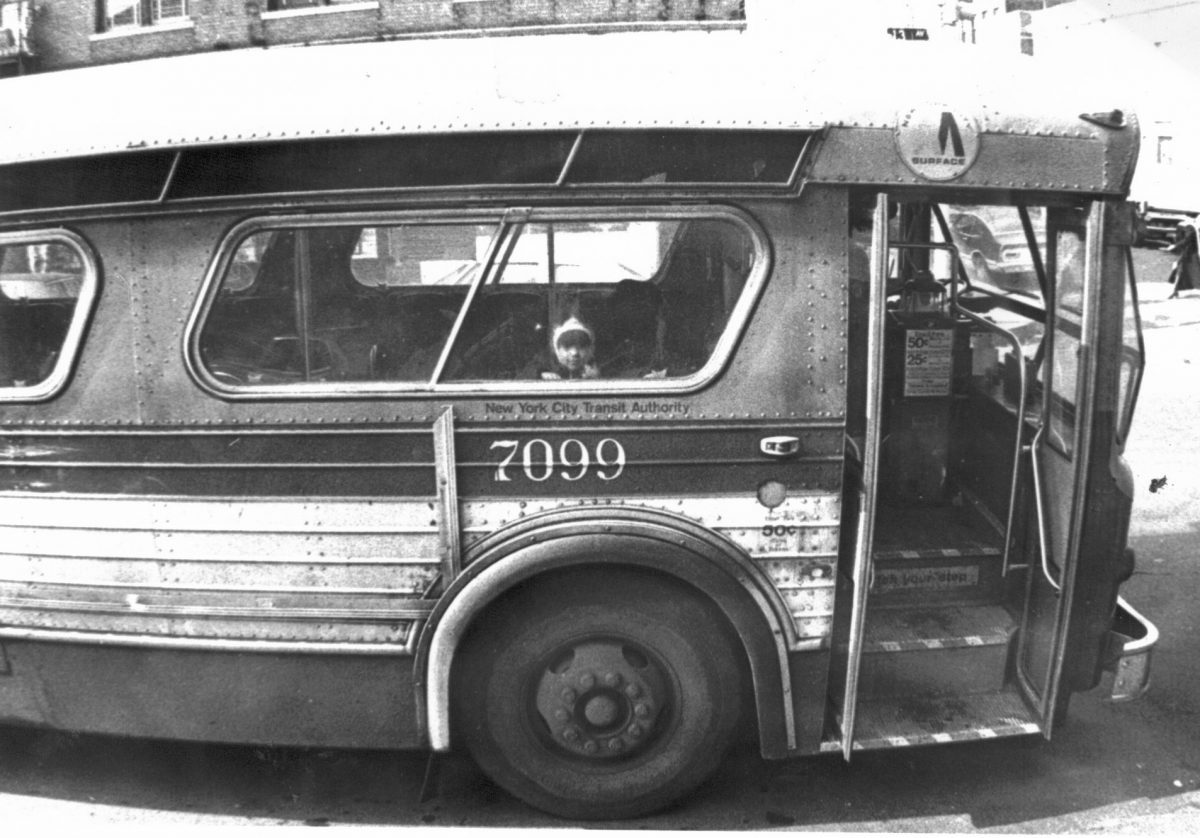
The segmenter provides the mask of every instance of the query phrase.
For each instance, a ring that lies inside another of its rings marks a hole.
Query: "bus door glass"
[[[1088,334],[1095,314],[1090,296],[1098,296],[1096,269],[1088,260],[1087,215],[1078,209],[1053,209],[1048,213],[1046,241],[1049,323],[1039,372],[1042,400],[1042,423],[1033,441],[1031,466],[1038,541],[1036,567],[1032,568],[1019,645],[1018,665],[1022,686],[1042,717],[1045,734],[1049,736],[1063,663],[1065,628],[1078,556],[1082,522],[1096,371],[1094,348]]]

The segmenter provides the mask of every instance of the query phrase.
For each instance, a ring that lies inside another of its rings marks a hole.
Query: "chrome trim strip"
[[[22,528],[145,531],[232,532],[240,535],[291,531],[336,534],[405,536],[435,534],[437,528],[429,522],[428,505],[432,496],[363,498],[353,499],[310,496],[304,498],[143,495],[125,495],[22,493],[0,493],[0,528]]]
[[[1050,551],[1048,531],[1049,525],[1045,502],[1045,491],[1043,485],[1038,454],[1047,425],[1040,425],[1030,446],[1031,472],[1034,491],[1036,518],[1038,530],[1039,551],[1041,556],[1041,569],[1046,580],[1055,591],[1061,592],[1062,587],[1059,581],[1054,579],[1050,571]]]
[[[77,424],[54,426],[44,421],[35,426],[0,423],[0,430],[32,437],[50,436],[73,437],[146,437],[267,436],[273,438],[291,436],[425,436],[428,432],[428,423],[437,417],[430,415],[413,416],[383,420],[394,423],[387,427],[362,426],[359,420],[339,420],[340,425],[263,427],[259,424],[204,424],[187,427],[181,422],[158,426],[152,424],[130,425],[103,425],[82,429]],[[785,424],[802,432],[817,431],[843,431],[844,425],[822,419],[808,419],[792,416],[782,416],[750,423],[743,417],[731,421],[718,418],[697,420],[661,419],[640,419],[630,428],[640,433],[673,433],[681,429],[729,432],[755,432]],[[505,432],[520,432],[524,430],[545,430],[547,423],[530,419],[504,423]],[[594,424],[582,422],[570,424],[571,433],[611,433],[613,424]],[[493,435],[497,426],[489,425],[482,427],[459,427],[458,434]]]
[[[118,591],[140,591],[148,594],[193,592],[202,593],[258,595],[307,595],[311,597],[388,598],[403,604],[419,604],[419,592],[408,592],[392,587],[327,587],[315,588],[310,586],[282,585],[183,584],[113,581],[101,581],[89,582],[21,579],[6,575],[0,578],[0,589],[7,585],[51,587],[57,589],[87,591],[107,590]],[[8,608],[29,609],[45,607],[45,600],[25,599],[6,604]],[[89,608],[97,603],[85,603],[80,600],[71,600],[71,607],[87,605]],[[400,614],[404,609],[389,609],[387,615]],[[289,611],[279,616],[284,619],[297,612]],[[428,609],[420,608],[413,613],[424,614]],[[429,578],[437,575],[431,565]],[[0,602],[5,598],[0,590]]]
[[[1124,612],[1125,617],[1139,625],[1143,631],[1142,637],[1124,643],[1119,653],[1115,669],[1115,675],[1110,693],[1111,699],[1115,702],[1133,701],[1144,695],[1150,684],[1150,663],[1151,653],[1159,638],[1159,630],[1122,597],[1117,596],[1117,609]]]
[[[566,182],[571,167],[578,154],[582,144],[586,130],[580,130],[577,134],[559,175],[554,185],[561,188]]]
[[[789,175],[786,185],[791,188],[795,188],[803,164],[809,160],[810,151],[819,132],[813,131],[807,136]]]
[[[152,649],[252,653],[266,653],[308,655],[334,654],[364,656],[412,657],[420,627],[414,624],[404,645],[331,643],[307,641],[257,641],[200,639],[84,632],[64,630],[27,629],[0,625],[0,640],[15,640],[37,642],[53,642],[100,646]]]
[[[255,624],[288,622],[303,623],[318,623],[349,622],[357,624],[387,623],[424,617],[430,609],[306,608],[277,608],[265,606],[260,608],[242,608],[223,606],[199,606],[153,605],[121,606],[115,603],[89,603],[46,600],[17,601],[11,602],[0,595],[0,608],[21,612],[35,611],[61,615],[105,615],[138,618],[174,618],[203,619],[210,618],[241,619]],[[419,602],[414,595],[412,601]]]
[[[183,149],[176,151],[158,197],[155,203],[162,205],[167,200],[167,196],[171,188],[183,154]]]
[[[42,460],[7,460],[0,456],[0,466],[13,469],[67,468],[85,470],[107,469],[114,470],[135,470],[140,472],[163,471],[261,471],[330,470],[345,471],[391,469],[426,470],[436,467],[436,462],[405,462],[383,461],[367,463],[357,461],[245,462],[224,462],[190,463],[159,461],[155,463],[120,461]],[[760,464],[762,460],[748,456],[740,458],[711,458],[702,462],[686,459],[641,459],[637,464],[640,468],[712,467]],[[831,455],[793,458],[790,463],[804,465],[841,464],[842,458]],[[494,464],[486,461],[463,461],[458,464],[461,468],[494,468]],[[552,464],[560,465],[556,459]]]
[[[437,501],[437,519],[439,538],[439,550],[442,568],[442,577],[447,585],[456,578],[461,571],[461,555],[459,509],[459,496],[457,486],[454,437],[454,410],[452,406],[447,406],[433,427],[436,467]]]

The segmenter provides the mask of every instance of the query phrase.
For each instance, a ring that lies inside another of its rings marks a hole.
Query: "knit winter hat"
[[[557,349],[568,335],[575,335],[577,341],[582,337],[589,346],[595,342],[592,330],[575,317],[571,317],[556,328],[553,334],[553,346]]]

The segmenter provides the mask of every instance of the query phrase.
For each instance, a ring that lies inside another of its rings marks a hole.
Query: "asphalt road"
[[[1154,660],[1152,690],[1136,703],[1111,704],[1100,690],[1074,698],[1070,719],[1050,743],[1033,738],[864,754],[848,765],[833,756],[766,764],[749,751],[734,755],[714,780],[672,812],[612,828],[920,832],[1200,834],[1200,555],[1200,434],[1193,432],[1200,421],[1200,291],[1169,302],[1164,278],[1170,262],[1162,253],[1137,252],[1148,365],[1128,450],[1138,485],[1131,540],[1140,560],[1124,595],[1163,632]],[[0,815],[7,828],[167,826],[330,825],[517,827],[572,826],[529,809],[493,787],[466,762],[452,759],[443,765],[440,795],[424,803],[418,799],[426,760],[417,754],[220,747],[0,729]]]

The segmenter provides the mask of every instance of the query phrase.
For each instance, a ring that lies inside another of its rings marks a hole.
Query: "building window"
[[[358,2],[358,0],[267,0],[266,9],[269,12],[299,10],[341,5]]]
[[[100,0],[100,11],[101,31],[105,32],[120,28],[156,26],[164,23],[188,19],[188,0]]]
[[[1170,165],[1173,164],[1172,144],[1173,136],[1161,136],[1157,137],[1156,162],[1160,164]]]

